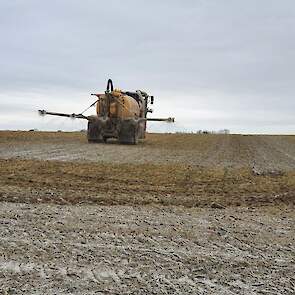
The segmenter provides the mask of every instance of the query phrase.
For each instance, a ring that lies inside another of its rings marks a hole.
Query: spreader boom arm
[[[40,110],[38,111],[40,115],[47,115],[58,116],[72,118],[84,119],[88,120],[88,117],[81,114],[77,114],[73,113],[74,114],[69,114],[53,112],[49,112],[45,110]]]
[[[145,120],[150,121],[159,121],[157,122],[161,121],[171,123],[172,123],[176,120],[172,117],[167,117],[169,118],[148,118]]]

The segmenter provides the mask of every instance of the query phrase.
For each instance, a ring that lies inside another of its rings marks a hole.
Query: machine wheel
[[[104,142],[104,140],[101,134],[101,125],[99,121],[89,121],[88,123],[87,138],[89,143],[100,143]]]
[[[124,138],[120,137],[119,139],[119,143],[121,144],[125,144],[134,145],[138,144],[138,135],[137,137],[134,133],[134,135],[127,137],[129,138]]]
[[[136,123],[137,122],[131,121],[124,121],[126,122],[122,122],[121,127],[119,134],[119,142],[123,144],[131,144],[136,145],[138,142],[138,138],[139,136],[138,131],[138,127]]]
[[[105,141],[98,139],[88,139],[88,143],[102,143]]]

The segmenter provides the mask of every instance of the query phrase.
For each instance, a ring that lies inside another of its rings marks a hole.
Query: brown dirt
[[[256,206],[274,203],[293,204],[295,191],[295,161],[291,159],[295,152],[295,139],[291,136],[262,136],[218,135],[148,134],[146,141],[136,146],[128,146],[115,144],[87,144],[85,134],[78,133],[22,132],[0,132],[0,200],[22,202],[84,203],[109,204],[149,204],[154,203],[166,205],[205,206],[218,202],[225,206],[234,205]]]
[[[140,164],[144,163],[165,164],[181,164],[194,166],[239,168],[251,167],[255,165],[258,169],[265,170],[277,169],[286,170],[295,170],[295,136],[274,136],[212,135],[176,134],[148,134],[146,140],[135,146],[112,144],[87,144],[85,133],[23,132],[9,132],[1,131],[0,136],[0,158],[12,158],[19,157],[29,159],[90,162],[127,163]]]
[[[159,207],[102,206],[76,205],[77,206],[42,204],[16,204],[3,202],[0,208],[0,226],[1,230],[0,245],[0,283],[4,294],[235,294],[295,294],[294,269],[294,219],[293,210],[286,208],[266,208],[262,209],[230,208],[223,210],[203,208]]]
[[[62,204],[88,203],[110,205],[126,204],[141,205],[151,204],[174,205],[180,205],[188,207],[203,206],[210,206],[213,202],[217,202],[224,206],[258,206],[270,204],[294,204],[295,188],[295,172],[287,172],[271,175],[273,174],[254,175],[250,169],[212,169],[183,165],[168,164],[164,165],[148,164],[130,164],[88,163],[32,160],[12,159],[0,159],[0,200],[4,201],[36,203],[48,202]]]
[[[294,294],[295,282],[293,278],[295,250],[294,246],[295,160],[295,136],[271,136],[156,134],[149,134],[146,141],[134,147],[115,144],[88,144],[83,133],[0,132],[0,293],[7,294]]]

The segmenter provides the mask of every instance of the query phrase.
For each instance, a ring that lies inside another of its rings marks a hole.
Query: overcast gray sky
[[[173,125],[165,123],[151,123],[149,131],[164,131],[209,129],[215,130],[227,128],[236,133],[295,133],[295,20],[295,0],[289,0],[148,0],[110,0],[106,1],[94,0],[73,1],[66,0],[50,1],[28,0],[0,1],[0,129],[63,129],[70,130],[86,128],[85,121],[38,117],[36,110],[43,109],[65,112],[80,112],[94,100],[89,93],[104,91],[108,77],[112,78],[116,87],[126,90],[143,89],[155,96],[154,116],[174,116],[177,122]]]

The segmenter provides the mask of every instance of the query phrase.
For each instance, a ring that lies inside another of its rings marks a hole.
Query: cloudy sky
[[[200,129],[216,130],[226,128],[236,133],[295,133],[295,0],[289,0],[148,0],[85,0],[81,1],[59,0],[44,1],[34,0],[18,0],[8,1],[0,0],[0,129],[24,129],[37,128],[43,130],[61,129],[70,130],[85,128],[85,121],[38,116],[36,112],[39,108],[63,112],[79,112],[88,106],[93,100],[89,93],[104,91],[108,77],[112,78],[116,87],[126,90],[142,89],[155,96],[154,117],[172,116],[176,118],[176,124],[158,123],[150,124],[150,131],[194,131]]]

